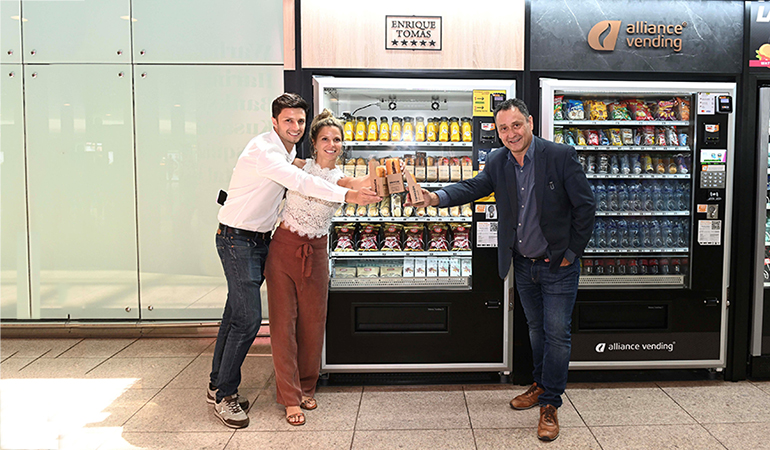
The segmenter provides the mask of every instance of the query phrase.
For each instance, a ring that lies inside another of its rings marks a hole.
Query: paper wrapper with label
[[[415,178],[411,173],[407,172],[405,176],[407,183],[407,190],[412,203],[422,203],[424,200],[422,189],[415,179]]]
[[[400,193],[405,191],[399,158],[388,158],[386,162],[388,190],[390,194]]]
[[[388,187],[387,180],[381,172],[383,172],[384,167],[378,167],[378,161],[374,159],[369,161],[369,170],[370,178],[372,181],[372,188],[378,196],[384,197],[388,195]]]

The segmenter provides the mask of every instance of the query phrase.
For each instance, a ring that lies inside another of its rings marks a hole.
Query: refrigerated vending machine
[[[768,151],[770,131],[770,87],[760,87],[759,92],[759,99],[757,118],[757,185],[760,190],[757,195],[757,225],[756,244],[755,279],[752,318],[750,351],[752,366],[751,375],[755,377],[765,377],[770,376],[770,156]]]
[[[345,203],[335,214],[330,235],[330,287],[327,324],[321,372],[500,372],[507,375],[511,369],[511,316],[507,291],[496,273],[496,214],[493,198],[453,208],[413,208],[405,205],[405,193],[388,194],[380,204],[367,207]],[[382,166],[385,159],[399,157],[421,186],[430,190],[473,177],[484,164],[485,150],[497,146],[491,111],[496,103],[516,94],[513,80],[476,80],[313,77],[315,113],[327,107],[345,123],[345,154],[340,163],[347,176],[364,176],[371,160]]]
[[[595,230],[582,259],[580,285],[573,317],[572,369],[665,368],[707,368],[721,370],[725,366],[727,306],[735,117],[733,102],[736,90],[735,83],[630,82],[541,79],[541,131],[544,138],[573,145],[590,183],[597,202]]]

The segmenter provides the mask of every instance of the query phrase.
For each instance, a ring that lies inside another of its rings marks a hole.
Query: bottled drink
[[[659,270],[661,275],[669,275],[670,273],[669,260],[665,258],[661,258],[659,262]]]
[[[656,220],[652,220],[650,228],[651,234],[652,246],[656,248],[663,248],[663,240],[662,231],[660,223]]]
[[[587,158],[587,164],[586,173],[588,174],[592,174],[596,173],[596,157],[593,155],[589,155]]]
[[[635,275],[639,274],[639,270],[636,259],[630,259],[628,262],[628,274],[631,275]]]
[[[662,195],[662,190],[660,185],[657,181],[653,183],[651,196],[652,194],[653,210],[656,211],[665,211],[665,206]]]
[[[635,181],[629,185],[629,200],[630,206],[629,210],[636,211],[642,211],[641,191],[642,187],[640,181]]]
[[[616,185],[614,183],[610,183],[607,187],[607,199],[610,211],[618,211],[620,208],[618,193]]]
[[[617,189],[619,202],[619,211],[629,211],[631,210],[629,194],[627,185],[621,182],[617,185]]]
[[[642,207],[641,210],[646,211],[653,211],[654,209],[652,198],[652,190],[649,182],[644,182],[642,185],[641,194],[640,198],[641,198]]]
[[[604,221],[600,219],[596,221],[595,229],[596,237],[596,248],[607,248],[608,245]]]
[[[627,221],[622,218],[617,221],[617,231],[618,235],[619,247],[624,248],[629,248],[630,246],[628,227]]]
[[[631,173],[631,169],[629,157],[627,154],[623,154],[620,159],[620,172],[623,174],[629,174]]]
[[[597,185],[595,189],[596,197],[597,211],[608,211],[607,194],[606,189],[604,184],[600,182]]]
[[[602,174],[608,174],[610,170],[609,163],[609,158],[607,154],[600,154],[598,160],[598,162],[597,173]]]
[[[673,211],[677,210],[677,203],[675,202],[673,188],[669,182],[665,182],[663,185],[663,201],[665,205],[665,209],[668,211]]]
[[[615,263],[616,269],[616,273],[619,275],[624,275],[627,273],[626,260],[624,259],[616,259]]]
[[[689,183],[685,182],[682,182],[680,186],[683,195],[683,199],[686,206],[682,209],[684,210],[689,210],[690,208],[690,187]]]
[[[642,275],[648,275],[649,273],[649,263],[647,259],[641,259],[639,265],[639,274]]]
[[[642,247],[640,232],[639,227],[639,222],[633,219],[629,221],[628,232],[629,248],[638,248]]]
[[[650,248],[653,246],[651,232],[649,224],[646,220],[640,220],[640,230],[641,248]]]
[[[671,260],[670,273],[675,275],[679,275],[682,273],[681,268],[681,263],[680,259],[676,258],[675,258]]]
[[[672,226],[672,240],[673,242],[672,247],[684,247],[685,245],[684,239],[682,235],[682,230],[681,225],[679,221],[673,221]]]
[[[619,239],[616,221],[614,219],[607,221],[606,230],[608,245],[611,248],[619,248]]]
[[[594,262],[594,271],[595,275],[604,275],[604,269],[603,260],[599,259],[595,259]]]
[[[660,273],[659,270],[659,263],[657,259],[652,259],[650,260],[649,261],[649,274],[652,275],[657,275]]]
[[[676,242],[674,239],[672,225],[671,220],[665,219],[661,222],[661,226],[662,238],[663,246],[667,248],[671,248],[675,246]]]
[[[616,268],[614,259],[610,258],[605,260],[604,261],[605,274],[607,275],[615,275],[616,273]]]
[[[593,260],[589,259],[586,259],[582,261],[583,274],[588,275],[592,275],[594,274],[593,265]]]
[[[682,258],[681,263],[681,272],[685,275],[687,275],[689,272],[689,258]]]
[[[613,174],[619,174],[620,172],[620,168],[619,161],[617,155],[613,154],[610,158],[610,170],[609,172]]]
[[[632,154],[630,155],[631,163],[631,169],[633,174],[641,174],[643,171],[642,165],[642,161],[640,159],[639,154]]]

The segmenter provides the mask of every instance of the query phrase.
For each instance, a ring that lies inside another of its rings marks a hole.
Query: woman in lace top
[[[300,426],[306,422],[302,409],[311,410],[318,406],[314,397],[319,371],[326,318],[329,274],[327,237],[333,215],[340,204],[305,196],[295,191],[288,191],[280,225],[273,234],[265,270],[267,284],[271,342],[276,381],[277,402],[285,406],[287,423]],[[335,166],[342,149],[343,127],[330,111],[326,109],[312,121],[310,132],[313,158],[297,162],[307,172],[344,187],[358,189],[370,183],[368,177],[360,178],[345,177],[342,171]]]

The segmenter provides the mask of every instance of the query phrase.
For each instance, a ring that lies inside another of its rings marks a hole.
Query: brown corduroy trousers
[[[327,245],[327,236],[311,239],[279,227],[273,235],[266,263],[265,276],[267,285],[270,333],[276,382],[277,402],[285,406],[298,406],[304,397],[314,397],[319,372],[327,311],[329,272]]]

